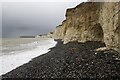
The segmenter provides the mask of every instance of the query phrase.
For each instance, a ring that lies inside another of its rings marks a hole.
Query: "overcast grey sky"
[[[0,39],[2,36],[2,3],[0,1]]]
[[[16,37],[24,35],[37,35],[47,33],[54,30],[57,25],[61,24],[61,23],[65,18],[65,13],[67,8],[71,8],[74,7],[80,3],[81,2],[5,2],[3,3],[2,4],[2,36],[5,37]]]

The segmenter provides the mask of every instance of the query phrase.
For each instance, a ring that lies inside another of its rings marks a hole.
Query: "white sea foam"
[[[56,42],[52,39],[48,40],[45,40],[45,42],[41,43],[45,45],[41,45],[37,46],[37,48],[27,51],[18,53],[16,54],[8,55],[4,55],[0,56],[0,65],[2,65],[2,68],[0,68],[0,75],[4,74],[22,65],[29,62],[30,60],[40,55],[47,53],[49,50],[48,49],[55,46],[57,42]],[[33,44],[33,45],[39,42],[35,42],[31,44]]]

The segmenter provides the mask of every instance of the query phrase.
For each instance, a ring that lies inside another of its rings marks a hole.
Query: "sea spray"
[[[0,75],[4,74],[22,65],[29,62],[30,60],[36,57],[46,53],[51,50],[47,50],[50,48],[55,46],[57,42],[54,41],[54,39],[49,39],[47,40],[41,41],[41,44],[40,42],[36,42],[36,41],[31,44],[35,44],[38,46],[36,48],[25,51],[18,53],[16,53],[12,52],[15,54],[8,55],[4,55],[0,56],[0,62],[3,62],[1,63],[2,65],[2,69],[0,71]],[[39,44],[39,45],[36,44],[40,43]]]

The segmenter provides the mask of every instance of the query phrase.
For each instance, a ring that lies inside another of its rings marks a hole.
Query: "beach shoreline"
[[[119,70],[120,61],[115,59],[119,57],[117,52],[113,50],[106,50],[100,51],[96,51],[94,50],[101,47],[105,47],[105,45],[103,42],[95,41],[89,41],[84,43],[72,42],[65,44],[60,40],[56,40],[57,42],[56,46],[52,48],[49,49],[51,50],[47,53],[34,58],[28,63],[25,64],[13,70],[2,76],[3,79],[10,78],[14,78],[12,79],[19,78],[111,78],[113,77],[120,78],[120,68]]]
[[[29,62],[30,60],[40,55],[47,53],[49,50],[48,49],[55,46],[56,45],[56,41],[55,43],[54,39],[45,39],[47,40],[43,40],[36,42],[37,41],[32,41],[32,43],[27,43],[25,44],[24,42],[24,46],[27,45],[26,48],[28,46],[29,48],[29,44],[31,46],[36,46],[36,47],[31,49],[31,48],[27,50],[20,51],[20,48],[19,50],[18,48],[19,52],[17,51],[13,51],[13,53],[8,53],[7,55],[7,53],[0,56],[0,63],[2,66],[1,67],[3,68],[0,68],[0,75],[4,74],[22,65]],[[24,41],[27,42],[27,41],[28,40]],[[21,47],[23,47],[22,45]]]

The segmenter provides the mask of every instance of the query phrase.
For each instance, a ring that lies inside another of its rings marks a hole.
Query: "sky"
[[[0,39],[2,36],[2,3],[0,1]]]
[[[36,35],[45,34],[54,30],[56,26],[60,25],[65,18],[66,9],[74,7],[84,1],[87,1],[85,0],[74,0],[74,3],[73,0],[69,0],[69,3],[68,0],[56,0],[58,1],[53,0],[49,0],[49,3],[48,0],[38,0],[40,1],[32,0],[26,0],[22,1],[18,0],[4,0],[1,4],[3,5],[1,6],[0,4],[0,21],[2,24],[0,27],[2,31],[2,37],[7,38],[17,37],[22,36],[32,36]]]

